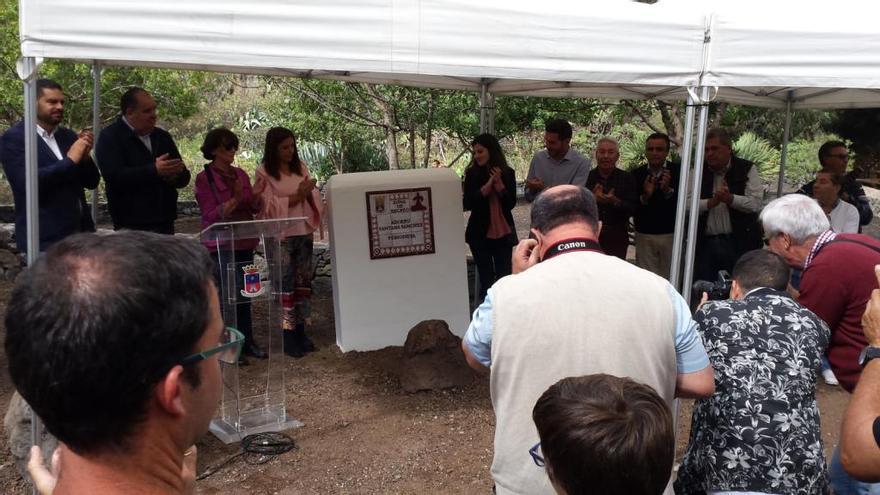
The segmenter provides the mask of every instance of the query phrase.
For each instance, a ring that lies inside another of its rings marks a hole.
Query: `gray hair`
[[[600,138],[597,142],[597,146],[596,146],[598,149],[598,145],[604,142],[607,142],[612,144],[616,147],[615,148],[619,150],[619,145],[618,141],[613,138],[605,136],[605,137]]]
[[[801,194],[789,194],[772,201],[764,207],[760,215],[764,230],[769,237],[782,233],[789,235],[795,244],[803,244],[806,240],[830,229],[829,220],[822,209],[814,199]]]

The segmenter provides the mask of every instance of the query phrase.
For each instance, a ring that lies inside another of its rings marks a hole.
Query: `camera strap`
[[[598,242],[592,239],[586,238],[570,238],[558,242],[550,246],[545,253],[542,259],[544,261],[561,254],[578,251],[594,251],[604,254]]]

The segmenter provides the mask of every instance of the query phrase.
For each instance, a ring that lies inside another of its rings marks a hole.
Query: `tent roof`
[[[153,0],[149,2],[115,2],[103,0],[21,0],[21,48],[24,56],[99,61],[103,63],[286,75],[478,91],[482,82],[490,82],[498,94],[540,94],[623,98],[652,97],[659,91],[697,84],[703,60],[704,17],[700,14],[683,15],[651,5],[626,2],[605,3],[600,10],[593,4],[570,0],[556,0],[553,9],[532,1],[485,0],[480,2],[457,0],[412,1],[404,0],[197,0]]]
[[[570,0],[557,0],[549,10],[539,2],[520,0],[247,0],[154,0],[150,2],[116,2],[105,0],[20,0],[21,49],[24,56],[95,61],[111,64],[281,75],[462,90],[478,90],[484,82],[494,94],[621,99],[685,99],[685,87],[702,85],[718,87],[716,99],[735,103],[782,108],[790,97],[795,108],[838,108],[880,106],[880,30],[876,29],[871,3],[866,0],[838,0],[833,6],[759,0],[724,1],[714,0],[663,0],[653,5],[617,0],[600,4]]]

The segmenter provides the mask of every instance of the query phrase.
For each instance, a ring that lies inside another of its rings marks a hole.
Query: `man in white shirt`
[[[705,163],[700,194],[700,211],[695,269],[695,280],[715,280],[719,270],[731,271],[738,258],[744,253],[762,246],[761,230],[757,219],[762,206],[763,187],[756,164],[733,155],[731,138],[725,130],[717,128],[708,132],[705,147]]]
[[[78,134],[60,125],[64,117],[65,96],[60,85],[50,79],[39,79],[37,83],[37,125],[35,131],[40,138],[37,142],[37,156],[39,199],[39,250],[44,251],[52,244],[71,234],[82,231],[94,231],[94,224],[82,189],[95,189],[101,179],[97,168],[89,155],[93,144],[92,132],[85,130]],[[0,160],[12,190],[15,207],[15,236],[17,248],[21,251],[27,251],[25,163],[25,123],[21,121],[9,129],[0,140]]]
[[[829,218],[832,230],[837,233],[859,233],[859,212],[856,207],[840,198],[840,194],[843,182],[843,176],[827,170],[822,170],[817,173],[812,189],[812,195]]]

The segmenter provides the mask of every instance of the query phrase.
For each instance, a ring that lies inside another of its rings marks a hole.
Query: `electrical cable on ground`
[[[240,445],[242,450],[234,454],[216,466],[208,468],[195,479],[200,481],[209,477],[240,457],[244,457],[246,463],[252,465],[264,464],[278,456],[297,448],[294,440],[286,434],[278,432],[252,434],[243,438]]]

